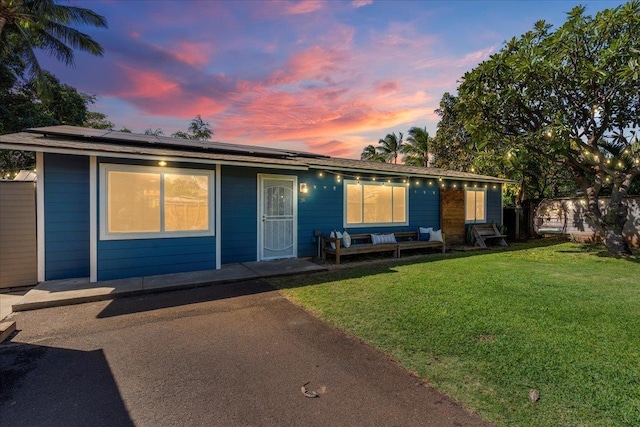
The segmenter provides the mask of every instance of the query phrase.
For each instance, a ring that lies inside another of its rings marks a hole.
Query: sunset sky
[[[41,65],[78,90],[99,97],[92,109],[106,114],[117,128],[125,126],[136,132],[160,128],[167,134],[186,129],[191,119],[199,114],[212,125],[215,133],[212,140],[310,151],[340,157],[358,158],[363,148],[392,132],[405,132],[412,126],[425,127],[434,136],[438,117],[434,112],[444,92],[455,92],[460,77],[500,48],[505,41],[530,29],[541,18],[556,26],[564,23],[566,12],[578,4],[586,4],[588,14],[623,3],[616,1],[397,1],[362,0],[344,1],[134,1],[130,0],[74,1],[70,4],[86,7],[108,18],[109,29],[80,28],[101,43],[106,53],[101,59],[77,52],[75,68],[68,68],[41,54]]]

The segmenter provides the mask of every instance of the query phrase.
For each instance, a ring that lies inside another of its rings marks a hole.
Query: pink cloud
[[[197,43],[185,41],[179,43],[169,53],[176,59],[191,66],[200,67],[204,66],[210,61],[214,51],[214,48],[210,42],[199,42]]]
[[[382,82],[377,84],[376,86],[376,90],[379,95],[385,95],[397,92],[399,90],[399,86],[398,82],[394,81],[391,81],[387,82]]]
[[[122,77],[126,89],[115,95],[125,97],[142,97],[153,98],[171,96],[176,96],[179,92],[179,88],[176,82],[171,81],[158,72],[138,70],[123,64],[116,64],[122,73]]]
[[[299,82],[307,79],[322,80],[326,81],[330,80],[330,75],[336,71],[340,66],[344,59],[343,55],[335,50],[314,46],[306,50],[296,54],[274,73],[268,81],[268,85],[275,85],[293,82]]]
[[[365,6],[370,5],[373,3],[373,0],[352,0],[351,4],[352,4],[353,7],[358,8]]]
[[[163,116],[174,116],[184,118],[192,118],[199,113],[204,117],[223,112],[225,106],[209,97],[187,91],[178,83],[157,72],[134,69],[122,64],[118,64],[122,82],[122,88],[112,95],[128,101],[145,112]]]
[[[334,139],[328,141],[319,139],[313,139],[305,141],[306,144],[312,152],[317,152],[334,157],[345,157],[351,155],[353,151],[353,145],[348,142]]]
[[[285,11],[287,14],[294,15],[306,14],[314,12],[319,10],[323,8],[324,2],[316,0],[300,0],[302,1],[287,4]]]

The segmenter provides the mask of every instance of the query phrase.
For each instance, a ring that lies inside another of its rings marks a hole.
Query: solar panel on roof
[[[206,141],[200,141],[161,136],[139,134],[62,125],[56,126],[26,129],[25,132],[35,133],[54,136],[72,137],[108,142],[118,141],[127,143],[131,145],[148,145],[186,149],[211,152],[246,154],[271,157],[289,157],[293,156],[327,158],[327,156],[304,152],[263,147]]]
[[[99,137],[111,131],[106,130],[95,129],[64,125],[58,126],[52,126],[29,129],[26,129],[25,132],[29,132],[45,134],[64,136],[94,137]]]

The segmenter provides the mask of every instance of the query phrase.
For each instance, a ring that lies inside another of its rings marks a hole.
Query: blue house
[[[318,254],[318,234],[328,235],[330,231],[348,229],[351,233],[413,231],[419,226],[445,230],[448,245],[463,242],[466,223],[502,223],[502,179],[468,173],[338,158],[296,151],[212,142],[204,142],[65,126],[27,129],[22,133],[0,136],[0,148],[36,151],[38,180],[37,191],[38,281],[87,277],[94,281],[221,268],[222,264],[313,256]]]

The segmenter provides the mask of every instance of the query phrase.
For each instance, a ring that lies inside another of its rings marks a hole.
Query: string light
[[[412,180],[411,176],[384,176],[379,179],[375,176],[362,176],[358,174],[351,175],[329,170],[317,171],[317,176],[322,177],[326,174],[331,174],[335,176],[336,182],[340,183],[344,180],[355,180],[357,185],[366,185],[366,181],[378,182],[382,185],[390,184],[391,185],[400,185],[404,184],[406,187],[410,187],[412,183],[411,180]],[[444,178],[440,175],[435,182],[436,177],[432,180],[425,179],[424,184],[431,186],[440,183],[442,188],[460,188],[470,186],[472,183],[464,183],[460,182],[447,184]],[[414,182],[416,186],[421,184],[421,180],[416,178]],[[475,187],[482,186],[482,183],[473,183],[474,188]],[[483,187],[488,188],[488,184],[486,182]],[[363,178],[365,183],[362,182]]]

